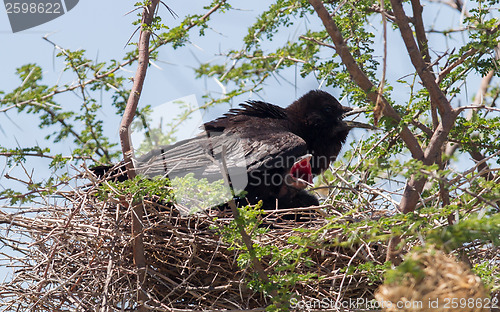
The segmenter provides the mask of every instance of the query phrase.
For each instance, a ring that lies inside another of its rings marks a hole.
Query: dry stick
[[[133,179],[136,175],[135,169],[132,161],[133,153],[130,135],[130,126],[135,115],[142,90],[149,62],[149,43],[151,32],[149,28],[151,26],[159,0],[152,0],[148,6],[144,7],[141,20],[142,28],[139,35],[138,50],[138,67],[133,82],[133,86],[128,99],[127,104],[120,126],[119,134],[126,168],[129,179]],[[139,312],[147,309],[144,304],[147,299],[147,296],[143,289],[146,277],[146,264],[144,252],[143,231],[142,219],[143,213],[142,204],[136,204],[132,210],[132,227],[133,249],[133,257],[134,263],[137,267]],[[128,207],[130,203],[122,202]]]
[[[338,306],[341,296],[342,292],[342,288],[347,275],[348,275],[347,272],[345,272],[341,281],[341,283],[339,287],[339,290],[338,295],[336,299],[335,306]],[[349,261],[346,267],[349,268],[352,262],[356,257],[358,253],[363,247],[363,245],[361,245],[356,251]]]
[[[250,255],[251,260],[254,267],[257,272],[260,279],[267,284],[272,284],[264,269],[260,261],[258,260],[253,247],[252,239],[245,230],[244,226],[238,221],[239,217],[239,212],[236,206],[234,198],[234,190],[229,179],[229,175],[227,170],[226,157],[226,152],[227,148],[224,144],[222,147],[222,158],[221,156],[222,164],[221,169],[224,182],[230,188],[233,198],[228,203],[231,209],[233,216],[238,228],[243,241]],[[276,290],[272,290],[271,293],[274,298],[277,294]]]
[[[51,252],[47,259],[47,265],[44,271],[43,278],[38,285],[37,290],[37,292],[41,292],[42,288],[46,285],[47,281],[47,276],[49,268],[53,265],[52,260],[54,257],[58,247],[59,247],[60,242],[59,240],[55,240],[54,244],[53,244]],[[87,195],[85,195],[84,199],[81,201],[79,206],[74,208],[71,212],[63,226],[63,230],[66,231],[71,223],[72,220],[76,213],[81,209],[84,204],[86,200]],[[35,308],[38,302],[32,307]]]

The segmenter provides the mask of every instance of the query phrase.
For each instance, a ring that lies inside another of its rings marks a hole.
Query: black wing
[[[224,157],[228,171],[236,170],[248,172],[258,170],[264,171],[281,167],[285,168],[290,166],[296,158],[307,153],[307,146],[304,140],[298,136],[290,132],[280,124],[268,119],[261,119],[252,123],[248,123],[243,127],[239,127],[217,133],[209,132],[187,140],[155,150],[138,159],[138,172],[149,176],[166,175],[170,177],[181,176],[192,173],[198,178],[205,178],[212,180],[221,178],[221,159]]]
[[[285,109],[276,105],[260,101],[248,101],[240,105],[241,108],[234,108],[232,109],[221,117],[206,123],[203,126],[205,131],[222,131],[228,127],[246,121],[251,117],[283,120],[287,119],[287,114]]]

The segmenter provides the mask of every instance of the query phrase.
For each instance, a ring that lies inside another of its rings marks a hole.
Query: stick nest
[[[96,181],[90,185],[57,192],[57,196],[46,197],[39,208],[13,209],[0,211],[0,239],[4,245],[0,266],[13,268],[0,286],[0,311],[131,311],[137,309],[141,292],[147,297],[145,306],[161,311],[224,310],[248,310],[261,311],[271,303],[270,295],[251,282],[259,279],[250,261],[246,264],[241,260],[242,248],[235,248],[224,239],[220,230],[233,222],[232,214],[224,214],[218,210],[187,216],[180,215],[175,207],[156,200],[141,201],[144,255],[146,262],[144,283],[138,280],[140,270],[134,263],[134,248],[139,248],[131,234],[131,222],[134,205],[132,200],[117,193],[104,198],[98,196],[101,181]],[[363,270],[347,270],[367,262],[384,264],[387,246],[381,243],[366,243],[340,247],[347,239],[340,229],[316,231],[318,244],[310,246],[304,251],[307,261],[298,264],[292,271],[298,279],[288,284],[290,295],[305,303],[325,299],[331,304],[359,298],[373,299],[378,284]],[[311,230],[321,229],[329,222],[326,218],[333,215],[341,216],[349,207],[323,207],[315,209],[302,209],[267,212],[259,229],[268,228],[266,232],[253,237],[254,244],[262,246],[276,246],[280,250],[296,251],[303,247],[296,242],[311,235]],[[259,258],[269,278],[287,276],[291,271],[275,271],[276,262],[270,255]],[[341,219],[337,222],[353,222],[373,217],[377,214],[355,213],[350,220]],[[310,220],[301,223],[289,219],[294,213],[310,214]]]

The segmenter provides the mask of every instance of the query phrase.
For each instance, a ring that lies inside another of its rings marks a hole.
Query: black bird
[[[315,176],[326,170],[331,162],[335,160],[353,125],[343,121],[344,114],[352,109],[343,106],[329,93],[317,89],[309,92],[285,108],[261,101],[250,101],[240,104],[241,108],[232,109],[221,117],[203,125],[205,131],[196,137],[154,150],[138,159],[136,165],[138,172],[148,176],[166,175],[171,178],[193,173],[196,178],[207,178],[210,182],[222,178],[221,172],[228,171],[233,188],[246,191],[246,203],[255,204],[261,199],[265,209],[303,207],[318,205],[318,199],[305,190]]]

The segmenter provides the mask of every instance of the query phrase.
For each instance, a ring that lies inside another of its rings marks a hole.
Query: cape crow
[[[165,175],[172,177],[193,173],[195,177],[215,180],[221,177],[221,164],[226,166],[233,186],[246,190],[246,200],[252,205],[263,199],[264,209],[303,207],[319,204],[317,198],[305,190],[315,176],[326,170],[331,162],[335,160],[343,145],[352,126],[342,120],[345,113],[352,109],[343,106],[329,93],[318,90],[312,90],[285,108],[261,101],[248,101],[219,118],[204,124],[204,132],[193,138],[181,141],[171,145],[156,149],[138,159],[136,166],[139,172],[148,176]]]

